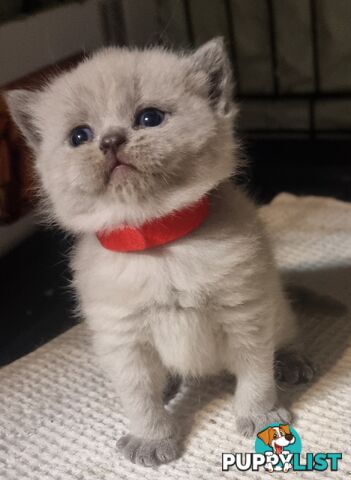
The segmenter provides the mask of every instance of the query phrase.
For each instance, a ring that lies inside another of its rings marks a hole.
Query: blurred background
[[[105,45],[122,45],[143,46],[157,44],[180,48],[197,46],[214,36],[221,35],[226,39],[236,78],[236,97],[241,110],[238,126],[249,161],[247,169],[240,179],[260,203],[270,201],[278,192],[287,191],[297,194],[326,195],[346,200],[351,197],[351,37],[351,0],[40,0],[0,0],[0,89],[39,86],[50,74],[75,64],[83,55]],[[67,258],[72,240],[61,232],[36,225],[33,213],[35,201],[31,156],[9,116],[0,92],[0,365],[8,363],[38,346],[76,323],[71,312],[74,301],[68,286],[70,277]]]

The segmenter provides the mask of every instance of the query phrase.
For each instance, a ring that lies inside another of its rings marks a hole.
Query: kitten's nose
[[[100,149],[105,153],[109,151],[113,151],[117,150],[119,146],[126,142],[126,136],[124,132],[113,132],[103,136],[100,142]]]

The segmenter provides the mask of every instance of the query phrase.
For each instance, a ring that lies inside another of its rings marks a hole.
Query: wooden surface
[[[81,59],[81,55],[75,55],[63,61],[40,70],[34,73],[2,87],[0,91],[0,223],[9,223],[17,219],[33,207],[35,195],[35,185],[32,155],[25,143],[23,137],[10,117],[5,100],[1,92],[4,91],[19,88],[28,88],[32,89],[39,88],[50,75],[59,71],[67,69],[74,65]]]

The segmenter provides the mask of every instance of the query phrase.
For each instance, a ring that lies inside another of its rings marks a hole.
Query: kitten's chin
[[[134,188],[133,182],[121,181],[122,177],[126,172],[127,178],[130,173],[123,168],[123,174],[119,175],[115,174],[119,181],[111,181],[111,187],[108,191],[101,195],[90,197],[84,197],[80,195],[67,203],[60,203],[60,209],[56,208],[55,215],[58,222],[69,231],[78,234],[94,234],[98,231],[112,229],[122,225],[139,226],[148,221],[165,216],[171,212],[188,206],[197,201],[207,193],[210,188],[203,188],[203,185],[191,188],[176,189],[171,192],[159,192],[147,195],[139,189]],[[124,183],[124,187],[120,187]]]

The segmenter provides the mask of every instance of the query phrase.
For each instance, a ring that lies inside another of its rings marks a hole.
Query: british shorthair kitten
[[[232,407],[237,427],[242,434],[249,435],[272,421],[288,423],[291,415],[277,400],[275,377],[295,383],[312,379],[313,370],[294,344],[296,329],[294,317],[284,295],[265,234],[250,200],[230,179],[238,170],[239,158],[233,124],[237,111],[233,99],[233,84],[230,64],[221,39],[214,39],[193,52],[176,53],[160,48],[145,49],[110,48],[99,51],[73,69],[54,78],[38,91],[15,90],[6,94],[10,111],[34,153],[43,197],[54,221],[77,235],[77,245],[72,260],[74,283],[79,295],[81,308],[92,334],[96,354],[120,397],[130,424],[130,433],[119,440],[118,446],[131,461],[148,466],[168,462],[180,455],[180,442],[175,423],[164,405],[164,393],[169,376],[200,377],[226,370],[238,378]]]

